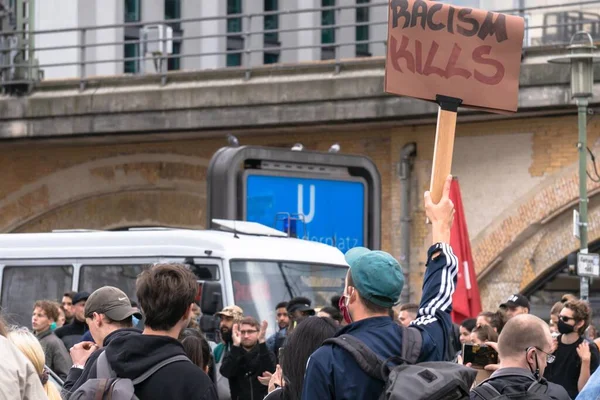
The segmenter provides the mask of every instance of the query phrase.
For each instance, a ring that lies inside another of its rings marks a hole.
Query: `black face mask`
[[[561,319],[559,319],[558,322],[558,331],[562,334],[569,334],[573,332],[574,332],[574,326],[570,325],[566,323]]]

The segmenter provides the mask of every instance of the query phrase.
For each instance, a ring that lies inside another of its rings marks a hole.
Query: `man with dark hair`
[[[418,304],[411,303],[407,303],[400,306],[399,313],[399,321],[402,325],[406,327],[410,326],[411,322],[416,319],[419,307]]]
[[[192,305],[195,301],[199,287],[195,276],[184,264],[171,263],[169,264],[158,264],[144,270],[138,277],[136,283],[136,296],[145,316],[145,328],[142,334],[134,331],[127,332],[113,337],[104,349],[106,360],[117,377],[134,380],[149,371],[152,367],[176,356],[187,356],[178,338],[181,330],[187,327],[192,316]],[[135,395],[141,399],[184,399],[191,398],[205,400],[218,399],[213,383],[203,371],[186,359],[169,363],[156,371],[147,379],[135,386]],[[111,302],[105,302],[93,312],[89,309],[87,316],[99,326],[93,328],[95,333],[100,332],[100,327],[106,321],[105,317],[131,321],[137,310],[132,308],[128,298],[123,294],[112,297],[117,291],[111,290],[102,294],[111,297]]]
[[[219,398],[223,400],[231,398],[230,397],[229,381],[220,372],[220,368],[225,356],[231,349],[233,344],[232,333],[234,324],[239,323],[243,317],[243,309],[236,305],[232,305],[226,307],[215,315],[220,318],[219,328],[221,335],[221,342],[213,350],[215,362],[215,379]]]
[[[525,394],[531,389],[543,396],[538,398],[546,398],[556,400],[571,400],[563,387],[548,382],[542,377],[554,360],[554,356],[550,354],[552,350],[552,339],[547,324],[538,317],[527,314],[523,314],[514,317],[508,321],[499,337],[498,346],[499,359],[501,363],[498,369],[485,381],[472,391],[470,396],[471,400],[478,400],[490,398],[500,398],[503,394],[510,398],[517,398],[517,394]]]
[[[310,316],[314,316],[315,312],[311,300],[305,297],[295,297],[288,302],[287,306],[287,310],[290,321],[290,325],[291,329],[304,318]]]
[[[89,330],[85,321],[84,310],[85,304],[90,295],[88,292],[82,291],[74,295],[72,299],[73,303],[71,310],[73,315],[73,318],[71,323],[55,330],[54,332],[58,338],[62,340],[67,350],[70,350],[76,344],[81,342],[83,335]]]
[[[74,315],[73,312],[73,300],[77,293],[72,291],[68,292],[64,292],[61,303],[63,309],[65,313],[65,325],[70,324],[73,320]]]
[[[128,297],[124,292],[115,287],[105,286],[93,292],[88,299],[85,306],[84,313],[89,330],[94,342],[84,341],[75,345],[71,350],[73,364],[63,387],[63,393],[67,397],[87,381],[97,377],[97,360],[105,347],[116,337],[132,334],[141,334],[139,330],[133,329],[132,319],[134,315],[141,319],[141,314],[137,309],[132,307]]]
[[[343,318],[340,312],[337,308],[331,307],[322,307],[317,314],[318,317],[326,318],[330,318],[334,320],[338,325],[341,325]]]
[[[557,339],[557,347],[553,354],[557,360],[546,369],[545,378],[564,387],[572,398],[576,397],[583,388],[599,365],[600,354],[597,346],[592,342],[586,341],[584,336],[591,319],[591,310],[587,302],[579,300],[572,300],[565,303],[564,308],[559,312],[558,327],[560,335]]]
[[[437,205],[432,203],[428,191],[425,196],[425,208],[432,227],[434,245],[428,251],[427,269],[424,277],[423,294],[418,316],[409,329],[402,327],[389,317],[388,309],[398,304],[404,281],[402,269],[397,260],[388,253],[361,248],[353,248],[346,253],[346,260],[350,268],[346,276],[345,288],[340,304],[344,320],[350,324],[341,329],[335,336],[353,336],[369,348],[382,360],[402,355],[402,336],[410,329],[416,329],[422,340],[418,361],[443,361],[449,352],[449,337],[452,327],[450,315],[457,270],[457,260],[449,245],[450,233],[455,209],[449,197],[451,176],[445,182],[442,199]],[[307,365],[302,395],[302,400],[344,399],[348,400],[378,398],[384,389],[385,382],[370,375],[364,371],[350,353],[336,344],[326,344],[312,354]]]
[[[269,351],[265,343],[265,337],[268,324],[265,320],[259,325],[258,321],[251,317],[246,317],[238,324],[234,324],[232,334],[233,346],[230,352],[226,354],[220,369],[221,374],[229,379],[231,395],[231,400],[242,400],[263,399],[267,394],[267,387],[261,384],[258,379],[265,372],[274,373],[276,365],[275,355]]]
[[[278,352],[279,354],[279,348],[282,347],[285,341],[290,320],[287,310],[288,302],[281,302],[276,305],[275,312],[276,310],[276,319],[278,327],[277,331],[267,339],[266,344],[269,351],[273,353],[276,357],[277,363],[279,363]]]
[[[332,297],[330,303],[331,301],[331,306],[335,308],[339,311],[340,311],[339,302],[341,296],[340,295],[336,295]]]
[[[44,300],[35,302],[32,317],[32,328],[35,335],[41,344],[44,351],[47,366],[58,375],[61,379],[65,379],[69,370],[71,363],[71,358],[62,341],[53,333],[52,326],[58,318],[59,312],[56,304],[50,301]]]

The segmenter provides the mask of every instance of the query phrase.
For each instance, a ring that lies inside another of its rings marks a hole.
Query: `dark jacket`
[[[62,341],[49,329],[46,331],[36,335],[44,351],[46,361],[46,365],[62,379],[64,380],[67,376],[72,364],[71,358]]]
[[[279,363],[279,349],[284,346],[287,336],[287,328],[283,328],[278,331],[266,340],[266,344],[269,351],[276,355],[276,362]]]
[[[533,374],[529,370],[518,368],[503,368],[493,373],[490,378],[485,381],[489,383],[502,395],[508,395],[512,394],[525,393],[535,381]],[[548,386],[546,395],[555,400],[571,400],[565,389],[561,386],[549,382],[542,378],[541,383]],[[480,400],[481,398],[476,393],[471,391],[470,400]]]
[[[135,379],[158,363],[168,358],[178,355],[185,355],[183,348],[177,340],[164,336],[143,335],[135,329],[127,329],[114,332],[105,339],[107,345],[104,349],[109,364],[119,378]],[[180,399],[217,400],[218,398],[213,384],[208,377],[201,369],[190,362],[181,361],[170,364],[162,368],[149,378],[135,387],[135,394],[138,398],[146,400],[172,399],[176,400]],[[92,355],[86,364],[86,368],[91,367],[86,379],[92,379],[96,377],[96,371],[95,362],[101,353],[100,349]],[[76,385],[83,377],[83,373]]]
[[[88,330],[87,323],[78,321],[76,318],[73,318],[73,322],[70,324],[57,329],[54,332],[57,337],[62,340],[68,352],[75,344],[82,342],[82,337]]]
[[[284,392],[282,387],[278,387],[267,395],[264,399],[265,400],[284,400],[285,396],[284,397]]]
[[[244,350],[241,346],[232,346],[230,351],[226,353],[220,369],[220,373],[229,380],[231,395],[232,400],[262,400],[267,394],[268,388],[260,383],[258,379],[265,371],[274,372],[276,367],[275,360],[275,355],[269,351],[265,343],[257,345],[249,351]]]
[[[453,331],[450,313],[457,272],[457,260],[448,244],[434,245],[429,249],[427,267],[424,279],[422,298],[417,318],[411,324],[421,331],[423,341],[419,361],[443,361],[449,353],[449,338]],[[371,377],[363,371],[350,354],[340,347],[333,345],[325,345],[315,351],[308,360],[302,394],[302,400],[327,399],[345,400],[354,399],[367,399],[378,398],[384,387],[384,382]],[[402,330],[389,316],[364,319],[350,324],[339,331],[336,336],[347,334],[354,336],[361,340],[383,360],[401,355]],[[440,255],[434,259],[432,257],[434,253],[441,250]]]

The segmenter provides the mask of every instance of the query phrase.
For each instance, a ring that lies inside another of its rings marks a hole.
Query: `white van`
[[[329,305],[331,297],[343,291],[344,279],[348,268],[343,255],[337,248],[323,244],[289,237],[280,231],[253,222],[215,220],[222,230],[194,230],[159,228],[138,228],[125,231],[66,231],[47,233],[17,234],[0,234],[0,305],[5,315],[17,323],[30,327],[30,317],[34,301],[42,299],[60,300],[65,291],[92,291],[106,285],[119,287],[135,300],[135,283],[137,275],[147,266],[154,263],[175,262],[188,264],[202,285],[202,312],[211,315],[225,306],[235,304],[243,308],[245,314],[269,322],[271,333],[275,324],[275,305],[298,295],[313,299],[315,307]]]

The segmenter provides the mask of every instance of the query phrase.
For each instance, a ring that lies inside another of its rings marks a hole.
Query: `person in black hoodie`
[[[84,313],[89,330],[94,341],[84,341],[74,346],[71,350],[71,356],[73,363],[63,387],[63,397],[67,398],[86,381],[97,377],[96,370],[96,361],[105,348],[113,338],[123,335],[134,334],[141,335],[141,330],[133,329],[132,316],[141,319],[141,314],[137,309],[132,307],[129,299],[123,291],[115,287],[105,286],[92,293],[86,303]],[[96,344],[100,344],[100,348]]]
[[[85,304],[90,295],[88,292],[78,292],[73,298],[73,304],[72,308],[73,314],[73,319],[71,323],[55,330],[54,332],[56,336],[62,340],[68,352],[75,345],[81,342],[83,336],[88,330],[84,315]]]
[[[195,300],[198,292],[198,284],[194,275],[182,264],[158,264],[142,272],[138,277],[136,284],[136,294],[145,318],[145,328],[142,334],[124,330],[113,332],[112,337],[107,336],[104,341],[106,345],[104,350],[110,366],[119,378],[134,379],[140,376],[157,364],[172,357],[185,354],[183,347],[177,339],[182,329],[186,328],[192,316],[192,304]],[[163,367],[146,380],[135,387],[135,395],[142,400],[183,399],[218,400],[215,388],[209,377],[198,367],[189,361],[177,361]],[[95,378],[95,371],[90,371],[89,379]]]
[[[246,317],[238,324],[234,324],[232,333],[233,345],[230,351],[226,354],[220,369],[220,373],[229,380],[231,395],[231,400],[256,400],[263,399],[267,394],[267,387],[260,383],[258,379],[265,372],[275,373],[276,362],[275,354],[269,351],[266,345],[266,332],[268,324],[264,320],[260,326],[258,321],[251,317]]]

